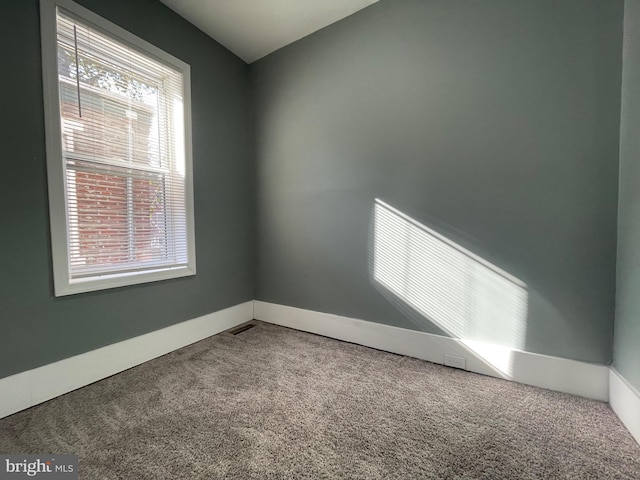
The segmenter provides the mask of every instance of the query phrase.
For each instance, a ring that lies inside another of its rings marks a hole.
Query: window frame
[[[42,66],[47,175],[49,198],[49,212],[54,289],[55,297],[195,275],[196,273],[194,204],[191,125],[190,65],[70,0],[40,0]],[[88,277],[72,279],[70,273],[68,227],[66,169],[63,154],[58,70],[57,13],[58,6],[80,21],[125,44],[144,55],[178,70],[183,76],[182,86],[184,125],[185,192],[187,264],[173,267],[163,267],[151,270],[131,271],[123,273],[103,273]]]

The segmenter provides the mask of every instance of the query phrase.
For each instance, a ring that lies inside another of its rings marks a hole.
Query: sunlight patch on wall
[[[524,348],[528,296],[526,284],[452,241],[380,200],[376,198],[374,208],[373,251],[372,273],[374,281],[383,287],[426,319],[432,322],[450,335],[461,340],[467,347],[489,364],[508,376],[512,373],[512,350]]]

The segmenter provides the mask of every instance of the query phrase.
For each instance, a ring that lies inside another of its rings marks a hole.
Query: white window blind
[[[66,257],[66,285],[77,285],[70,293],[194,273],[192,207],[185,135],[184,71],[143,52],[65,8],[58,7],[56,11],[57,77],[61,167],[64,192],[64,213]],[[137,280],[134,276],[164,272],[160,277],[151,275]]]

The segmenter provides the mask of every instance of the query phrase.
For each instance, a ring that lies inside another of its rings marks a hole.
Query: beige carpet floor
[[[296,479],[300,478],[403,479],[640,479],[640,449],[607,404],[465,372],[267,324],[257,322],[255,327],[238,335],[220,334],[0,421],[0,453],[78,453],[80,460],[80,479]]]

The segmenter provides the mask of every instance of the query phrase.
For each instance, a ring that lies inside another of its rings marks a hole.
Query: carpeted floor
[[[0,421],[0,453],[78,453],[80,458],[80,479],[212,479],[315,478],[386,479],[640,479],[640,448],[606,404],[487,377],[258,322],[255,327],[236,336],[223,333]]]

